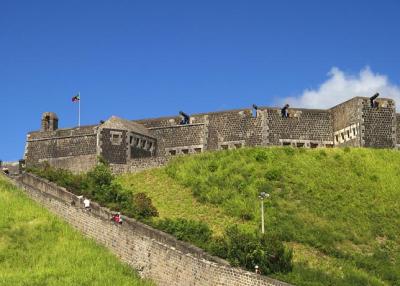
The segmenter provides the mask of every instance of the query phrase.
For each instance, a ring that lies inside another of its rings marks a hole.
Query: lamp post
[[[264,199],[269,197],[270,196],[269,194],[265,192],[261,192],[259,196],[259,197],[261,201],[261,217],[262,224],[261,226],[262,228],[261,231],[263,235],[265,231],[264,222]]]

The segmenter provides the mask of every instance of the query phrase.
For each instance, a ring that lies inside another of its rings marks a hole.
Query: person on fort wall
[[[2,170],[3,173],[7,175],[9,175],[9,169],[5,167],[3,167]]]
[[[111,220],[118,224],[122,224],[123,220],[122,219],[120,212],[115,213],[112,217]]]
[[[86,211],[91,211],[91,204],[89,199],[87,198],[86,197],[83,201],[84,207]]]

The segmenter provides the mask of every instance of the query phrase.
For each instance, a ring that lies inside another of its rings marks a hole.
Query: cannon
[[[289,116],[288,110],[289,106],[289,104],[285,104],[285,105],[281,110],[281,114],[283,118],[288,118]]]
[[[375,101],[376,99],[379,95],[379,93],[374,94],[371,98],[370,96],[370,102],[371,108],[375,108],[378,107],[378,103]]]
[[[179,111],[179,113],[182,117],[182,120],[180,122],[181,125],[185,125],[190,123],[190,116],[182,111]]]

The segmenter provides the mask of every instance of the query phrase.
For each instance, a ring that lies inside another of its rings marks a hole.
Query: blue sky
[[[82,99],[82,124],[92,124],[113,115],[131,119],[174,115],[180,110],[191,113],[246,107],[252,104],[275,106],[287,101],[310,107],[324,107],[360,92],[384,91],[385,95],[400,99],[400,72],[399,1],[211,1],[140,1],[130,0],[108,1],[36,1],[0,0],[0,102],[2,118],[0,148],[0,160],[16,160],[23,156],[25,136],[28,131],[39,129],[41,112],[54,110],[60,118],[60,127],[74,126],[77,122],[77,106],[71,103],[71,97],[80,90]]]

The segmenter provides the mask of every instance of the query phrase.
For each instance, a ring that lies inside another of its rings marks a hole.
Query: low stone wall
[[[82,173],[87,172],[95,166],[96,166],[97,161],[97,157],[96,153],[91,155],[86,155],[74,156],[55,158],[51,158],[40,160],[39,163],[46,162],[47,162],[53,167],[59,169],[63,169],[72,171],[74,173]]]
[[[166,164],[171,158],[172,157],[147,157],[149,158],[145,158],[133,159],[127,162],[127,164],[110,164],[111,169],[114,174],[131,173],[137,172],[152,168],[160,167]]]
[[[24,189],[29,196],[68,222],[83,233],[94,239],[107,247],[124,261],[137,270],[141,276],[153,280],[157,285],[174,286],[202,285],[237,286],[241,285],[254,286],[288,286],[289,284],[236,268],[230,267],[224,260],[211,256],[200,249],[191,245],[177,240],[173,237],[127,217],[122,225],[117,225],[111,222],[111,211],[92,202],[92,211],[87,211],[83,208],[82,203],[75,195],[54,184],[30,174],[23,174],[15,181],[17,185]]]

